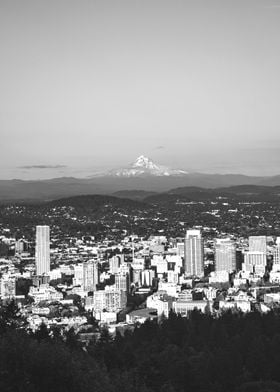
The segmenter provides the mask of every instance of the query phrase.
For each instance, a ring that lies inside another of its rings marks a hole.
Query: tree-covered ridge
[[[255,385],[253,391],[258,390],[255,382],[267,381],[274,381],[274,386],[268,390],[280,390],[280,384],[275,388],[276,383],[280,383],[280,313],[272,313],[262,315],[258,313],[252,313],[244,315],[237,313],[225,313],[220,319],[194,311],[188,319],[171,313],[169,318],[161,323],[149,322],[138,328],[132,334],[128,334],[124,337],[118,336],[114,342],[99,343],[99,351],[93,348],[92,355],[100,360],[101,358],[110,372],[121,371],[135,372],[140,379],[145,381],[146,386],[153,391],[171,391],[185,392],[194,390],[203,392],[242,391],[251,390],[250,386]]]
[[[218,318],[193,311],[188,319],[171,313],[169,319],[164,319],[159,322],[151,321],[139,326],[132,332],[118,333],[114,339],[106,329],[102,330],[100,339],[86,347],[81,346],[75,334],[71,331],[62,338],[55,330],[49,330],[44,326],[34,334],[24,332],[15,306],[1,307],[0,318],[0,391],[73,391],[115,392],[119,391],[152,392],[186,392],[190,391],[207,392],[219,392],[280,391],[280,312],[276,311],[265,314],[255,313],[244,314],[227,312]]]

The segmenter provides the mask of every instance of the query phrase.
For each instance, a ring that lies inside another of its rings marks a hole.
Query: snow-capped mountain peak
[[[161,176],[182,176],[188,174],[186,171],[180,170],[171,169],[165,166],[156,164],[149,158],[141,154],[129,167],[116,170],[110,172],[110,174],[119,177],[126,177]]]
[[[147,157],[143,156],[145,155],[140,155],[135,161],[132,165],[132,167],[139,168],[139,167],[142,168],[153,170],[158,170],[159,168],[159,166],[157,165],[151,160]]]

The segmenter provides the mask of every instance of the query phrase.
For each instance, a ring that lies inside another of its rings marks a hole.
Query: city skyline
[[[37,178],[90,175],[92,171],[124,166],[143,153],[162,164],[191,171],[261,175],[279,175],[280,149],[278,103],[280,99],[278,70],[280,63],[279,47],[280,11],[278,0],[212,1],[151,1],[133,2],[122,0],[118,2],[52,1],[28,0],[24,2],[3,0],[1,4],[0,22],[2,57],[0,78],[1,88],[0,96],[1,108],[0,122],[2,147],[0,179],[23,178]]]

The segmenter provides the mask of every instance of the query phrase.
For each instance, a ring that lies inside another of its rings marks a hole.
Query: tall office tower
[[[264,275],[267,262],[267,251],[266,236],[249,236],[249,252],[244,252],[244,262],[245,270],[255,274],[263,276]]]
[[[261,252],[265,253],[267,252],[266,237],[267,236],[249,236],[249,251],[252,252]]]
[[[105,310],[109,312],[116,312],[122,309],[126,304],[126,296],[124,292],[110,286],[106,286],[104,290],[99,290],[94,292],[93,295],[93,308],[95,313],[104,311]]]
[[[50,270],[50,230],[49,226],[36,226],[36,245],[35,256],[36,270],[36,274],[39,275],[47,274]]]
[[[216,271],[226,271],[230,273],[236,270],[236,246],[234,242],[228,238],[226,239],[217,239],[216,241],[215,252],[215,257]]]
[[[200,230],[187,230],[185,241],[184,269],[186,275],[199,276],[204,276],[204,254],[203,241]]]
[[[109,312],[117,312],[125,307],[127,301],[125,292],[120,290],[114,289],[107,287],[106,289],[105,287],[106,297],[106,310]]]
[[[82,284],[84,291],[95,291],[98,283],[98,266],[96,261],[94,260],[90,260],[88,261],[83,263],[83,284]]]
[[[95,312],[102,312],[106,307],[106,294],[105,290],[98,290],[93,293],[93,308]]]
[[[245,271],[259,275],[263,276],[265,272],[267,261],[266,253],[262,252],[254,251],[256,252],[250,252],[250,251],[244,253],[244,263]]]
[[[115,283],[116,289],[129,293],[130,285],[130,279],[129,274],[125,273],[117,273],[119,274],[115,274]],[[139,272],[139,281],[140,279],[140,270]]]

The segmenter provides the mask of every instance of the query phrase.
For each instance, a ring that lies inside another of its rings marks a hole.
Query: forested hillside
[[[127,332],[123,335],[117,333],[115,339],[104,329],[99,340],[90,344],[87,348],[81,346],[74,334],[70,332],[64,340],[54,331],[48,331],[44,326],[34,334],[23,332],[15,311],[2,307],[0,317],[0,385],[1,391],[31,392],[35,391],[116,392],[120,391],[149,392],[223,392],[280,391],[280,312],[273,312],[263,315],[257,312],[248,314],[226,313],[217,318],[194,311],[189,318],[183,318],[171,313],[169,319],[164,319],[159,322],[148,322],[135,328],[134,332]]]

